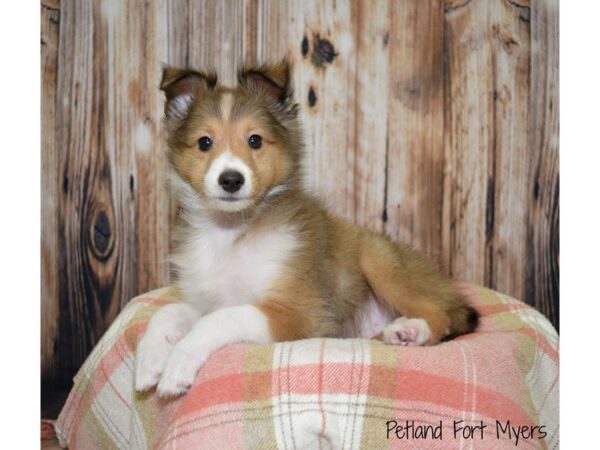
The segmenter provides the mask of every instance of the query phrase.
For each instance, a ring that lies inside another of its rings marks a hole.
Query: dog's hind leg
[[[384,342],[401,345],[430,345],[473,331],[477,325],[478,316],[475,310],[467,304],[451,280],[441,274],[432,262],[419,253],[407,247],[396,244],[380,235],[366,231],[360,235],[359,254],[359,264],[362,272],[377,298],[400,317],[386,327],[383,334]]]

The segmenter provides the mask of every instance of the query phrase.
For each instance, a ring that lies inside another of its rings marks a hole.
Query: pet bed
[[[190,449],[281,448],[285,449],[350,448],[553,448],[558,447],[558,337],[556,331],[541,314],[523,303],[501,294],[481,287],[470,287],[470,300],[481,315],[481,323],[476,333],[431,347],[398,347],[363,339],[312,339],[268,345],[239,344],[224,348],[214,354],[202,368],[188,394],[172,400],[159,399],[155,392],[136,393],[133,388],[136,343],[146,328],[148,319],[162,306],[175,300],[173,288],[165,288],[141,295],[127,305],[88,358],[74,379],[74,387],[55,425],[60,444],[73,449]]]

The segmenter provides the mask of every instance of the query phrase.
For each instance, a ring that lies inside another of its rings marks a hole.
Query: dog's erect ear
[[[160,88],[166,94],[165,115],[169,118],[177,118],[181,119],[187,117],[194,100],[201,94],[203,90],[213,89],[217,82],[216,74],[212,73],[207,73],[194,70],[164,67]]]
[[[253,92],[263,94],[268,96],[283,104],[287,102],[293,95],[293,90],[290,64],[288,63],[287,59],[284,59],[277,64],[270,65],[250,66],[246,66],[241,69],[238,74],[238,81],[241,86]]]

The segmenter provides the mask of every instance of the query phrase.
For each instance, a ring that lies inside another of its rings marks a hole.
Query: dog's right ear
[[[289,61],[285,58],[278,63],[274,64],[267,64],[256,66],[245,66],[240,69],[238,73],[238,83],[244,88],[256,93],[265,95],[282,104],[287,102],[293,97],[292,78],[292,70]]]
[[[162,78],[160,85],[160,89],[165,92],[166,99],[165,110],[165,114],[167,118],[183,119],[188,115],[192,105],[197,98],[206,90],[213,89],[217,82],[217,75],[213,72],[202,72],[188,69],[184,69],[169,67],[164,67]]]

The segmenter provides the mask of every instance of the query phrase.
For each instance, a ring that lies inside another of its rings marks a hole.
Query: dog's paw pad
[[[431,332],[427,322],[423,319],[419,319],[400,317],[386,327],[383,333],[383,339],[385,343],[389,344],[405,346],[424,346],[431,336]]]

